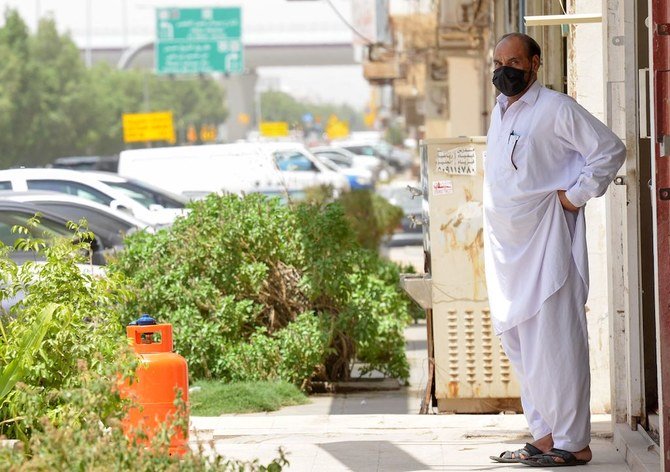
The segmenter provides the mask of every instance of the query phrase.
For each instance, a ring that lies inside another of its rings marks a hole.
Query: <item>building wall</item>
[[[449,99],[450,105],[450,132],[448,137],[469,136],[479,136],[487,134],[482,128],[482,102],[483,90],[481,85],[482,81],[482,60],[478,57],[471,58],[465,57],[453,57],[448,60],[450,75]]]
[[[591,406],[594,413],[611,412],[610,386],[609,325],[607,274],[606,217],[606,196],[589,201],[586,209],[587,229],[587,241],[589,250],[590,290],[587,306],[592,380]],[[602,24],[571,25],[568,41],[568,93],[587,109],[602,121],[605,121],[604,112],[602,29]],[[593,13],[602,11],[602,0],[571,0],[571,11],[575,13]],[[549,28],[559,28],[557,25]]]
[[[487,134],[483,126],[482,113],[486,111],[483,107],[482,69],[484,65],[480,57],[449,57],[448,62],[448,83],[447,87],[426,80],[426,126],[425,139],[452,138],[462,136],[479,136]]]

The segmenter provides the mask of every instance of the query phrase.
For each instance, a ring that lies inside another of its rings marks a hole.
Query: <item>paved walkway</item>
[[[499,454],[503,449],[515,448],[528,440],[524,418],[520,415],[404,415],[390,414],[366,415],[301,415],[229,416],[217,418],[194,418],[194,425],[202,432],[201,439],[214,445],[216,452],[226,457],[244,460],[259,459],[261,463],[266,463],[276,456],[280,446],[288,453],[289,471],[382,471],[433,471],[528,470],[527,466],[516,464],[496,464],[487,457]],[[583,469],[589,472],[616,472],[629,470],[609,439],[609,416],[594,417],[593,462]]]
[[[523,415],[418,415],[423,388],[427,380],[425,323],[409,326],[406,331],[407,351],[411,369],[410,386],[392,391],[310,396],[310,404],[285,408],[271,413],[191,418],[194,428],[200,431],[199,438],[206,444],[212,444],[216,452],[230,458],[245,460],[259,459],[262,464],[277,456],[277,450],[281,447],[288,453],[289,471],[309,472],[352,471],[360,472],[462,471],[549,470],[542,468],[532,468],[518,464],[505,465],[492,462],[489,457],[506,449],[517,448],[530,440]],[[621,472],[630,470],[612,443],[609,415],[595,415],[593,419],[593,442],[594,460],[587,466],[575,470]]]

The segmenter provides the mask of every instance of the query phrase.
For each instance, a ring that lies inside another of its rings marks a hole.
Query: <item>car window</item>
[[[101,230],[105,230],[115,234],[125,234],[135,226],[109,213],[103,212],[95,208],[81,205],[76,205],[60,202],[33,202],[33,204],[39,208],[43,208],[48,209],[68,220],[77,222],[84,217],[89,224],[89,229],[95,232]]]
[[[318,171],[318,170],[312,161],[305,155],[298,151],[278,151],[274,153],[275,162],[280,171]]]
[[[326,158],[333,162],[339,166],[349,168],[353,166],[353,160],[339,153],[331,152],[325,151],[327,152],[322,152],[318,153],[318,156]]]
[[[7,181],[0,181],[0,190],[12,190],[12,186],[11,182]]]
[[[321,162],[332,171],[338,172],[342,169],[338,165],[327,157],[321,157]]]
[[[12,233],[11,229],[16,225],[26,226],[27,221],[35,215],[31,213],[14,210],[0,210],[0,241],[7,246],[12,247],[17,239],[26,238],[28,235]],[[40,216],[40,225],[35,228],[29,228],[30,233],[29,237],[50,240],[58,236],[67,236],[69,233],[66,226]]]
[[[148,208],[151,204],[160,205],[166,208],[180,209],[185,207],[184,203],[167,194],[138,184],[134,182],[114,182],[104,181],[104,183],[121,191],[134,200]]]
[[[355,154],[362,155],[372,156],[376,156],[377,154],[372,146],[364,145],[360,146],[344,146],[344,148]]]
[[[27,180],[27,186],[29,190],[40,190],[55,191],[61,193],[65,193],[96,202],[104,205],[109,206],[114,199],[90,186],[76,182],[61,180],[53,180],[41,179],[39,180]]]

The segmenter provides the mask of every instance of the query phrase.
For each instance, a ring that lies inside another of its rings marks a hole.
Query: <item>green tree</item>
[[[15,163],[24,139],[23,131],[31,118],[28,111],[30,107],[28,89],[30,85],[30,66],[28,62],[28,33],[27,26],[15,11],[7,11],[5,18],[5,25],[0,30],[0,55],[3,59],[3,66],[0,70],[0,130],[0,147],[3,160],[9,164]],[[23,115],[20,110],[27,110]],[[12,145],[15,140],[17,145]]]
[[[336,115],[339,119],[349,123],[350,130],[360,130],[364,128],[362,111],[356,110],[350,106],[344,104],[316,103],[304,101],[300,101],[288,94],[278,91],[268,91],[261,94],[261,112],[263,121],[284,121],[293,126],[302,126],[302,116],[306,113],[310,113],[316,118],[320,118],[322,124],[326,123],[329,116]]]
[[[30,160],[35,164],[46,164],[54,157],[63,155],[85,153],[90,143],[91,136],[88,131],[94,125],[98,110],[96,101],[86,69],[80,58],[79,51],[69,37],[58,34],[55,22],[51,19],[41,20],[37,33],[29,41],[30,48],[28,62],[32,75],[27,95],[32,101],[32,106],[27,109],[30,119],[23,130],[25,147],[17,157]]]
[[[157,76],[147,71],[132,70],[128,71],[115,70],[105,64],[99,64],[91,70],[97,96],[103,110],[99,119],[100,123],[96,129],[102,133],[97,139],[96,152],[102,154],[111,154],[132,146],[122,144],[122,113],[136,113],[169,110],[173,112],[177,131],[183,133],[188,125],[216,124],[220,123],[229,115],[224,105],[225,92],[220,84],[208,77],[185,78],[177,78],[170,76]]]
[[[147,71],[120,71],[103,64],[89,69],[83,64],[77,47],[67,34],[59,34],[54,19],[43,19],[34,35],[29,34],[27,26],[15,10],[6,10],[5,23],[0,29],[0,57],[4,58],[0,73],[0,168],[21,165],[45,165],[57,157],[71,155],[103,155],[117,153],[127,147],[123,142],[121,118],[123,113],[165,110],[173,111],[177,127],[184,128],[189,125],[218,124],[228,115],[224,105],[225,94],[221,85],[209,77],[182,79],[158,77]]]

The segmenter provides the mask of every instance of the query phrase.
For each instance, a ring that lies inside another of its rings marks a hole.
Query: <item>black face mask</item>
[[[530,70],[528,71],[507,66],[502,66],[494,70],[493,75],[492,82],[497,89],[506,96],[508,97],[517,95],[523,91],[527,86],[530,79],[526,80],[526,72],[530,72]]]

